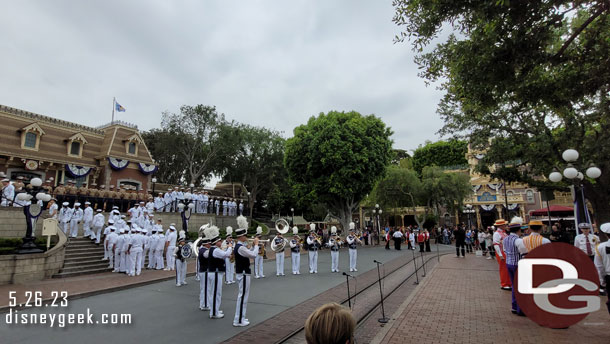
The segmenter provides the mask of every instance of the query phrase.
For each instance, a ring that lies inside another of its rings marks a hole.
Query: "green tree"
[[[176,153],[174,148],[178,143],[178,139],[176,135],[165,129],[153,129],[141,134],[153,158],[158,165],[158,169],[155,176],[160,182],[170,184],[178,184],[182,183],[186,172],[187,165],[185,160]]]
[[[405,30],[395,40],[410,40],[417,55],[415,59],[423,71],[419,74],[428,82],[439,82],[445,94],[437,110],[446,123],[440,133],[467,138],[474,148],[488,150],[482,162],[488,165],[503,165],[519,172],[509,174],[529,183],[549,174],[553,166],[561,162],[561,152],[567,148],[576,148],[584,158],[582,162],[595,161],[602,170],[602,177],[596,180],[584,179],[585,191],[594,208],[598,222],[610,222],[610,147],[601,142],[610,142],[610,65],[607,60],[610,49],[610,7],[606,1],[483,1],[394,0],[395,12],[394,22]],[[447,35],[441,30],[450,28],[454,31]]]
[[[345,229],[351,220],[351,214],[363,198],[370,192],[377,181],[382,178],[392,157],[392,142],[390,138],[392,131],[378,118],[373,115],[363,116],[356,112],[340,112],[332,111],[326,114],[322,113],[317,117],[311,117],[307,123],[294,129],[294,137],[287,140],[284,162],[287,169],[290,181],[298,197],[312,199],[325,204],[332,213],[341,219],[341,223]]]
[[[278,176],[285,173],[283,163],[285,141],[278,132],[265,128],[246,125],[238,125],[235,133],[237,136],[234,142],[234,155],[224,157],[224,162],[223,179],[229,179],[233,181],[239,181],[250,193],[250,206],[249,213],[252,217],[255,202],[259,199],[265,199],[267,195],[277,183]]]
[[[420,175],[426,166],[433,166],[446,167],[453,166],[457,167],[467,165],[466,154],[468,149],[466,141],[456,140],[441,141],[433,142],[427,142],[424,146],[420,145],[414,152],[412,161],[413,167]]]
[[[197,105],[193,106],[184,105],[180,109],[180,114],[165,112],[162,119],[162,129],[174,136],[171,147],[166,147],[165,151],[173,151],[175,156],[183,161],[185,165],[185,173],[183,181],[187,184],[201,184],[215,172],[219,172],[223,161],[234,154],[234,147],[231,143],[235,134],[234,123],[227,123],[224,114],[218,114],[214,106]]]

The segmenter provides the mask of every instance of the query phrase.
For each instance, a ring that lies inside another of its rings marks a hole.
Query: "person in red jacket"
[[[417,236],[417,242],[419,243],[420,251],[420,252],[424,252],[425,240],[426,236],[423,230],[420,230],[419,234]]]

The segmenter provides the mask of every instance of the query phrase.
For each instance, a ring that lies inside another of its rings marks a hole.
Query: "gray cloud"
[[[408,44],[393,45],[392,39],[399,30],[391,21],[393,10],[388,1],[308,1],[118,1],[100,2],[78,1],[24,1],[4,3],[2,29],[0,33],[0,103],[22,109],[94,126],[110,121],[113,96],[128,110],[115,117],[133,123],[145,130],[159,126],[162,111],[178,111],[179,105],[200,103],[214,105],[230,119],[273,128],[291,136],[294,127],[303,123],[311,116],[331,110],[353,110],[379,116],[393,129],[396,148],[413,149],[428,139],[434,140],[442,123],[434,111],[441,94],[417,77],[417,68]]]

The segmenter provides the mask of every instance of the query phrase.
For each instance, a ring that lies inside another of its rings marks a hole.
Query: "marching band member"
[[[315,235],[315,229],[316,225],[312,222],[310,225],[310,231],[309,235],[307,239],[308,246],[309,262],[309,273],[317,273],[317,269],[318,251],[321,246],[321,242]]]
[[[608,290],[610,287],[610,240],[600,244],[596,248],[596,255],[594,261],[596,267],[600,278],[600,285],[602,288],[605,286],[607,297],[608,295],[608,300],[606,303],[609,314],[610,312],[610,293]],[[610,223],[605,223],[600,226],[600,230],[610,236]]]
[[[293,238],[290,242],[291,253],[292,269],[292,275],[300,275],[300,256],[301,240],[298,234],[298,229],[295,225],[292,230],[293,232]]]
[[[235,283],[235,266],[234,259],[236,258],[232,255],[225,259],[225,264],[226,268],[225,279],[227,285]],[[228,244],[233,244],[232,234],[234,229],[230,226],[227,226],[226,231],[226,236],[221,246],[224,251],[230,245]]]
[[[349,258],[350,266],[350,272],[357,272],[357,267],[356,269],[357,261],[357,244],[362,244],[361,242],[355,234],[355,226],[354,222],[350,222],[349,226],[350,230],[350,234],[346,237],[346,241],[348,245]]]
[[[338,268],[339,258],[339,247],[337,237],[337,229],[335,226],[331,226],[331,237],[326,245],[330,248],[331,252],[331,272],[339,272]]]
[[[208,292],[208,304],[212,306],[210,310],[210,318],[215,319],[219,319],[224,317],[224,313],[220,309],[222,297],[222,292],[223,282],[222,284],[223,275],[226,269],[224,259],[229,257],[232,252],[232,245],[228,246],[226,252],[221,249],[221,243],[219,235],[219,229],[215,226],[210,226],[203,231],[206,237],[210,238],[210,243],[212,247],[204,253],[204,257],[209,259],[208,264],[208,285],[210,286]]]
[[[183,230],[179,232],[178,246],[174,248],[173,255],[175,257],[176,271],[176,286],[179,287],[183,285],[187,285],[186,278],[187,264],[187,260],[182,254],[182,249],[186,244],[186,234]]]
[[[200,304],[199,308],[203,311],[209,311],[210,309],[208,301],[208,278],[209,258],[207,258],[203,255],[210,249],[210,242],[207,237],[203,237],[200,243],[201,245],[198,249],[198,255],[197,259],[199,263],[198,269],[200,284]]]
[[[505,232],[507,221],[503,219],[497,219],[494,225],[497,229],[493,235],[493,243],[496,254],[499,266],[499,272],[501,284],[501,289],[506,290],[511,290],[511,283],[507,268],[503,251],[502,241],[507,235]]]
[[[285,276],[284,272],[285,248],[286,240],[283,236],[279,231],[272,241],[272,249],[275,253],[276,263],[276,276]],[[277,252],[276,250],[277,247]]]
[[[263,261],[265,253],[265,243],[260,241],[258,245],[259,247],[258,255],[255,258],[255,277],[256,279],[265,277],[263,271]],[[260,238],[262,235],[262,227],[258,226],[256,230],[256,238]]]
[[[236,231],[237,241],[234,252],[235,258],[237,277],[239,288],[233,325],[237,327],[250,325],[246,316],[247,304],[248,300],[251,280],[250,259],[258,256],[259,245],[258,247],[259,239],[255,237],[253,244],[253,248],[249,250],[246,246],[248,241],[246,237],[248,225],[247,219],[242,216],[237,217],[238,228]]]

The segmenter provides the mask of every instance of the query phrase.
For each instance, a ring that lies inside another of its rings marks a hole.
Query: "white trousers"
[[[263,256],[259,255],[257,255],[255,259],[255,276],[258,277],[262,277],[264,276],[263,269]]]
[[[109,265],[108,268],[110,268],[114,269],[114,259],[115,255],[111,253],[113,252],[111,251],[109,251],[109,253],[107,257],[109,261]]]
[[[202,212],[203,214],[207,214],[208,206],[208,202],[206,201],[202,201]]]
[[[226,268],[225,279],[227,283],[231,282],[229,283],[235,282],[235,264],[230,262],[230,258],[225,258],[225,264]]]
[[[114,272],[119,272],[121,267],[121,257],[122,255],[120,249],[116,248],[113,257],[114,255]],[[110,250],[109,255],[112,255],[112,253]]]
[[[120,255],[120,259],[119,270],[121,272],[128,272],[127,259],[127,255],[126,251],[122,251]]]
[[[292,266],[292,272],[293,274],[297,274],[300,273],[300,253],[296,253],[292,252],[291,254]]]
[[[155,267],[157,270],[164,269],[164,268],[163,249],[156,249],[154,253],[155,257]]]
[[[241,323],[246,319],[246,313],[249,294],[250,289],[251,277],[249,274],[242,273],[237,275],[237,281],[239,289],[236,304],[236,309],[234,319],[234,324]]]
[[[150,269],[156,268],[155,267],[156,263],[156,259],[155,252],[154,248],[149,248],[148,251],[148,263],[147,267]]]
[[[91,228],[91,221],[85,221],[84,220],[83,225],[84,236],[87,237],[92,235]]]
[[[208,273],[207,271],[205,272],[198,272],[200,284],[200,294],[199,296],[200,308],[209,308],[208,299],[208,287],[209,283],[208,278]]]
[[[142,257],[141,261],[139,265],[140,265],[140,269],[143,269],[145,264],[146,258],[149,254],[149,250],[148,248],[144,248],[142,253]],[[150,265],[150,261],[149,259],[149,263]]]
[[[318,253],[317,249],[316,251],[311,251],[310,249],[309,254],[309,267],[310,273],[315,272],[317,272],[317,267]]]
[[[356,270],[357,260],[357,249],[348,249],[349,254],[350,270],[350,271],[354,271]]]
[[[70,223],[70,237],[77,237],[78,233],[78,220],[71,220]]]
[[[175,268],[175,261],[174,252],[175,246],[168,246],[166,254],[166,260],[167,266],[170,270],[174,270]]]
[[[336,272],[334,271],[338,272],[339,256],[339,251],[331,251],[331,271]]]
[[[285,255],[284,251],[282,251],[276,253],[276,274],[279,275],[284,275],[284,267]]]
[[[69,222],[59,222],[59,225],[61,229],[67,237],[67,233],[69,229]]]
[[[104,259],[108,259],[109,257],[113,256],[111,251],[109,251],[108,247],[107,249],[107,245],[108,237],[106,237],[103,244],[104,246]]]
[[[130,250],[129,259],[130,257],[130,271],[129,271],[131,274],[140,275],[141,271],[142,258],[143,256],[142,248],[135,248]]]
[[[223,279],[224,272],[208,272],[208,304],[210,307],[210,316],[215,316],[219,315],[222,297]]]
[[[186,282],[187,261],[187,260],[181,261],[183,260],[177,259],[175,260],[176,268],[176,284],[185,284]]]
[[[101,234],[102,226],[95,226],[93,230],[94,231],[93,234],[96,240],[96,243],[99,244],[101,239]]]

